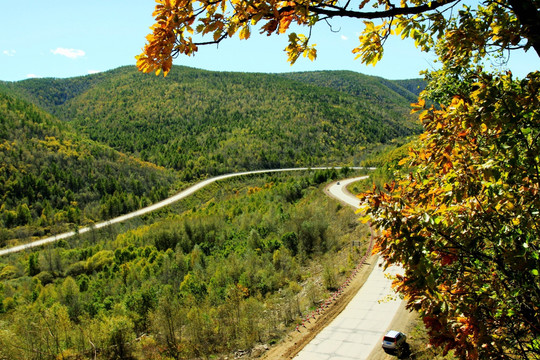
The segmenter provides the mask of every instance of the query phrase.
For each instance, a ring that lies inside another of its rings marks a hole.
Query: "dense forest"
[[[346,278],[366,249],[368,229],[357,222],[355,213],[323,195],[322,187],[330,180],[349,175],[345,167],[340,173],[334,170],[254,176],[218,182],[168,208],[121,224],[85,233],[41,248],[0,258],[0,358],[37,359],[170,359],[209,357],[280,340],[307,310],[314,307]],[[379,164],[389,149],[399,148],[422,130],[409,116],[409,105],[415,95],[405,87],[422,86],[417,80],[402,84],[349,72],[322,72],[291,74],[251,74],[210,72],[176,66],[167,78],[142,75],[130,66],[104,73],[69,79],[34,79],[13,83],[0,83],[0,248],[88,225],[143,207],[208,176],[241,170],[302,166]]]
[[[353,211],[326,197],[320,186],[331,178],[346,176],[333,171],[321,171],[302,175],[272,175],[229,180],[216,183],[170,209],[169,215],[126,231],[103,230],[58,243],[45,249],[0,258],[0,358],[35,359],[101,358],[120,359],[180,359],[231,353],[236,350],[249,348],[258,343],[271,343],[278,340],[311,307],[315,306],[346,277],[364,252],[369,232],[358,222]],[[351,247],[352,239],[363,244],[359,247]]]
[[[425,82],[421,79],[399,80],[387,80],[383,78],[369,76],[349,71],[317,71],[313,72],[296,72],[279,74],[286,78],[320,87],[324,87],[332,89],[366,100],[372,105],[379,105],[387,110],[390,110],[400,114],[403,110],[403,101],[415,102],[420,92],[425,86]]]
[[[161,166],[177,170],[185,180],[239,170],[300,166],[331,165],[357,165],[364,149],[372,144],[384,144],[395,138],[420,133],[421,127],[410,119],[409,105],[416,97],[396,82],[349,72],[317,72],[286,75],[212,72],[177,66],[166,78],[145,76],[131,67],[124,67],[105,73],[70,79],[32,79],[8,85],[13,91],[44,108],[72,125],[77,132],[120,151]]]
[[[86,225],[131,211],[160,200],[168,195],[176,180],[173,172],[124,154],[75,134],[69,125],[58,120],[34,105],[9,95],[0,89],[0,247],[5,246],[10,239],[24,240],[65,231],[71,226]]]
[[[33,79],[12,83],[0,83],[0,146],[1,168],[0,247],[90,224],[134,210],[156,201],[198,179],[234,171],[299,166],[358,165],[387,147],[400,145],[405,137],[419,133],[420,127],[409,118],[409,104],[416,96],[406,88],[422,87],[421,80],[396,82],[345,71],[273,74],[225,73],[177,67],[165,78],[143,75],[133,67],[123,67],[103,73],[66,79]]]

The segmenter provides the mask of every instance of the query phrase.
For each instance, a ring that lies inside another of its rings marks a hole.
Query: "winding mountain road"
[[[371,353],[376,347],[381,346],[382,337],[387,330],[400,307],[401,300],[393,298],[394,293],[391,287],[392,281],[391,277],[401,270],[397,267],[391,267],[384,271],[381,262],[375,266],[369,277],[357,294],[340,314],[327,326],[308,344],[299,352],[295,359],[300,360],[358,360],[369,359]],[[347,185],[367,177],[357,177],[333,183],[327,189],[327,193],[339,200],[356,208],[360,205],[358,199],[346,190]]]
[[[86,227],[80,228],[76,231],[72,231],[56,235],[24,244],[0,250],[0,256],[2,256],[55,242],[59,240],[69,238],[77,234],[82,234],[92,230],[98,229],[118,223],[146,214],[174,203],[191,195],[197,191],[214,182],[229,178],[250,175],[277,172],[305,171],[310,170],[342,169],[339,167],[316,167],[310,168],[305,167],[301,168],[294,168],[276,169],[249,171],[245,172],[227,174],[207,179],[200,182],[166,199],[152,205],[124,215]],[[349,167],[356,170],[363,169],[362,167]],[[371,170],[373,168],[365,168]]]

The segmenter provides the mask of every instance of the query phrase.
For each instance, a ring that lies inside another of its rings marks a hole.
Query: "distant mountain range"
[[[209,175],[242,170],[298,166],[335,165],[358,165],[364,149],[402,137],[419,134],[422,128],[410,115],[410,106],[423,86],[423,80],[391,81],[347,71],[331,71],[275,74],[214,72],[175,66],[167,78],[139,73],[135,67],[122,67],[104,73],[65,79],[32,79],[16,82],[0,82],[0,180],[2,203],[0,210],[0,241],[19,236],[12,229],[19,229],[23,236],[41,236],[60,224],[87,223],[128,211],[165,196],[177,178],[186,181]]]

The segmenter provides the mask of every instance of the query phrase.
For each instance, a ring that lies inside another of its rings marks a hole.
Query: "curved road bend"
[[[306,167],[302,168],[296,168],[276,169],[251,171],[227,174],[207,179],[196,184],[166,199],[152,205],[124,215],[87,227],[79,228],[77,232],[73,231],[60,234],[39,240],[5,249],[0,250],[0,256],[21,251],[71,237],[77,233],[82,234],[94,229],[98,229],[128,220],[148,213],[169,205],[187,197],[206,186],[217,181],[233,177],[257,174],[279,172],[316,170],[335,169],[341,169],[341,167],[315,167],[309,168]],[[362,167],[349,167],[356,170],[363,169]],[[373,170],[373,168],[365,168],[369,170]]]
[[[395,274],[399,271],[399,267],[391,267],[384,271],[380,263],[375,267],[366,282],[344,310],[309,343],[301,350],[295,358],[297,360],[357,360],[368,359],[370,354],[375,347],[380,346],[383,337],[400,306],[402,300],[384,300],[390,295],[394,294],[391,288],[391,279],[387,278],[384,274]],[[340,180],[338,185],[334,183],[330,185],[327,192],[333,197],[358,209],[359,202],[357,198],[346,190],[346,186],[365,177],[359,177],[354,179]]]

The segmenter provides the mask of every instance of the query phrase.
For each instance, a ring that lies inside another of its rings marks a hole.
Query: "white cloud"
[[[60,55],[65,56],[72,59],[75,59],[79,57],[85,56],[85,52],[83,50],[77,49],[72,49],[60,48],[60,47],[54,50],[51,50],[52,53],[56,55]]]
[[[88,74],[96,74],[102,72],[99,70],[88,70]]]
[[[2,53],[7,56],[14,56],[16,52],[15,50],[4,50]]]
[[[348,41],[348,37],[344,35],[341,35],[341,39],[346,41],[347,39]]]
[[[27,78],[39,78],[39,76],[35,74],[27,74]]]

